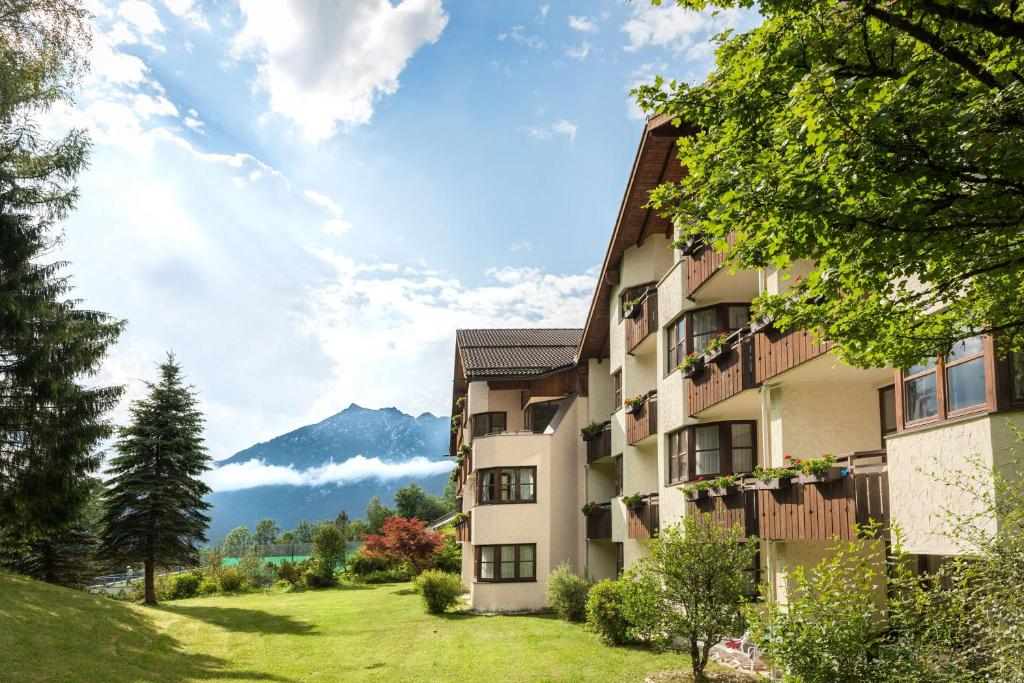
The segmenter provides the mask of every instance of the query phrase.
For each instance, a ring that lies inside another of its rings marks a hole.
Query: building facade
[[[543,575],[562,560],[594,579],[613,577],[646,553],[646,539],[688,514],[708,514],[715,524],[739,525],[760,539],[760,556],[751,570],[751,585],[766,584],[775,600],[785,601],[793,568],[817,563],[834,539],[856,539],[855,526],[875,521],[883,525],[879,539],[863,541],[864,551],[884,560],[888,529],[898,524],[907,549],[925,569],[960,551],[948,527],[949,513],[971,513],[979,508],[977,493],[992,493],[992,481],[981,480],[975,494],[962,492],[959,485],[987,467],[1010,470],[1015,424],[1024,427],[1024,357],[999,352],[997,340],[980,336],[957,345],[948,355],[906,370],[853,368],[840,362],[829,344],[802,330],[780,332],[768,321],[751,319],[751,302],[760,292],[782,293],[812,266],[798,263],[786,271],[728,269],[720,252],[701,243],[673,249],[674,226],[646,206],[649,192],[663,182],[679,180],[685,172],[675,156],[676,139],[693,132],[673,125],[669,117],[654,117],[645,126],[584,328],[565,366],[535,367],[546,385],[521,373],[506,380],[487,377],[456,362],[454,401],[465,395],[466,422],[501,405],[519,409],[500,439],[464,427],[453,441],[453,454],[469,443],[473,462],[458,469],[464,492],[475,475],[475,505],[462,508],[472,519],[463,571],[476,608],[490,610],[543,608]],[[537,467],[538,504],[529,512],[495,506],[480,512],[479,473],[520,464]],[[529,584],[498,588],[487,576],[493,551],[513,556],[505,546],[480,551],[521,527],[537,533],[537,574]],[[834,455],[837,464],[820,476],[765,480],[751,476],[755,468],[784,468],[792,461]],[[736,485],[696,496],[684,494],[686,483],[737,474]],[[562,418],[520,437],[515,430],[544,423],[528,416],[531,407],[544,405],[544,413]],[[576,468],[541,470],[544,460]],[[482,331],[460,331],[459,349],[467,338]],[[521,331],[492,331],[493,335],[526,335]],[[527,358],[533,346],[516,351]]]

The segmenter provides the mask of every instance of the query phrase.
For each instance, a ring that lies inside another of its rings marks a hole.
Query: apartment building
[[[780,332],[768,321],[751,319],[751,301],[761,292],[783,293],[812,264],[797,264],[789,270],[730,270],[717,250],[697,243],[674,250],[672,223],[646,207],[650,189],[685,174],[675,155],[675,140],[693,132],[673,125],[669,117],[654,117],[645,126],[587,318],[570,366],[557,370],[577,383],[545,394],[565,409],[573,404],[579,468],[551,491],[564,503],[558,514],[573,513],[581,540],[573,565],[595,579],[615,576],[647,552],[645,540],[686,514],[708,514],[714,524],[737,525],[760,540],[760,556],[751,570],[751,586],[766,582],[775,600],[786,600],[792,568],[814,564],[827,552],[832,539],[855,539],[854,527],[872,520],[901,527],[905,548],[924,569],[961,550],[949,532],[947,511],[974,512],[980,503],[953,482],[978,473],[978,465],[1009,469],[1015,425],[1024,426],[1024,356],[1000,353],[996,339],[981,336],[957,345],[948,355],[906,370],[853,368],[840,362],[829,344],[802,330]],[[755,467],[787,467],[792,460],[834,455],[837,465],[821,475],[765,480],[750,476]],[[739,474],[737,485],[688,497],[683,491],[688,482]],[[864,541],[863,550],[883,561],[888,539],[884,532],[878,540]],[[558,518],[537,525],[567,530],[575,523]],[[460,394],[460,368],[457,362],[455,396]],[[498,596],[486,609],[504,609]],[[472,403],[467,420],[483,407]],[[467,581],[478,580],[478,573],[465,572]],[[577,430],[589,425],[583,440]]]

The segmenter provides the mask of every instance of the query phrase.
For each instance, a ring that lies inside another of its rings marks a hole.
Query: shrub
[[[360,582],[369,584],[398,583],[406,582],[410,581],[416,577],[417,573],[416,569],[411,565],[403,563],[384,570],[375,571],[356,577]]]
[[[221,589],[220,582],[216,576],[204,575],[201,579],[197,589],[198,594],[205,596],[217,594]]]
[[[239,591],[243,586],[245,582],[245,575],[235,566],[222,568],[217,575],[219,586],[221,592],[229,593]]]
[[[337,579],[333,573],[325,576],[321,568],[311,566],[305,570],[302,576],[303,582],[305,586],[312,589],[327,588],[336,585]]]
[[[587,596],[591,586],[590,582],[574,573],[568,563],[561,563],[549,575],[547,585],[547,600],[550,607],[563,619],[574,622],[583,622],[586,618]]]
[[[276,569],[278,579],[287,582],[293,586],[297,586],[303,582],[303,574],[308,569],[309,561],[293,562],[285,559]]]
[[[313,540],[311,570],[318,574],[316,581],[321,585],[312,587],[324,587],[335,584],[335,571],[343,563],[345,556],[345,541],[339,529],[333,525],[323,525],[316,529]]]
[[[267,587],[273,584],[276,578],[276,570],[272,565],[268,566],[262,559],[254,554],[250,553],[243,558],[235,567],[243,576],[243,582],[246,587],[257,589]]]
[[[183,599],[195,597],[199,594],[199,589],[202,578],[200,574],[193,572],[186,572],[169,577],[165,598],[169,600]]]
[[[629,632],[632,625],[624,615],[624,590],[625,585],[622,581],[605,579],[597,583],[590,588],[586,603],[586,616],[588,626],[598,634],[602,640],[610,644],[621,645],[631,642]]]
[[[420,571],[432,566],[436,557],[440,552],[444,541],[441,534],[427,529],[426,523],[420,520],[392,516],[387,519],[381,527],[379,534],[365,534],[364,550],[369,554],[381,556],[404,562],[411,562]]]
[[[361,549],[348,561],[348,571],[353,574],[358,575],[367,575],[371,573],[385,571],[398,566],[399,562],[389,557],[368,553]]]
[[[454,530],[448,529],[443,532],[444,541],[440,551],[434,561],[434,568],[444,572],[460,574],[462,569],[462,548],[460,543],[455,540],[455,535]]]
[[[417,578],[416,583],[423,597],[428,613],[435,614],[443,613],[455,606],[458,602],[459,596],[465,593],[467,589],[458,575],[435,570],[429,570],[424,572]]]

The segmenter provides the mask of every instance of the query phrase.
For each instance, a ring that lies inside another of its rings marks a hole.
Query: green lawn
[[[603,646],[591,632],[548,616],[497,617],[462,614],[435,616],[424,614],[420,598],[405,584],[294,593],[258,594],[177,601],[153,609],[129,605],[0,573],[0,681],[226,681],[475,681],[480,680],[641,681],[647,673],[686,668],[686,659],[679,655]]]

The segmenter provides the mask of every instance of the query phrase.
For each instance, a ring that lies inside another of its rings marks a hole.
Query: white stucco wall
[[[982,497],[994,493],[994,484],[984,472],[984,468],[1005,468],[1014,455],[1015,437],[1010,425],[1024,425],[1024,412],[994,415],[986,415],[897,434],[887,438],[891,518],[903,533],[905,550],[913,554],[951,555],[966,550],[951,534],[951,515],[962,518],[978,515],[986,509]],[[978,523],[980,528],[992,533],[996,527],[996,519],[983,517]]]
[[[833,553],[834,541],[807,541],[771,542],[762,544],[762,564],[765,574],[761,580],[769,584],[776,600],[784,605],[795,587],[792,576],[793,570],[798,566],[802,566],[806,572],[819,562]],[[871,562],[880,575],[885,572],[885,546],[881,540],[860,542],[862,553],[871,558]],[[884,601],[884,590],[880,585],[878,599]]]
[[[616,554],[615,545],[610,541],[600,540],[589,542],[588,547],[587,564],[585,573],[587,577],[594,581],[615,578],[616,570]]]
[[[613,393],[614,389],[609,360],[600,361],[592,359],[588,361],[588,412],[589,418],[586,422],[595,421],[602,422],[608,419],[611,413],[615,410]]]

